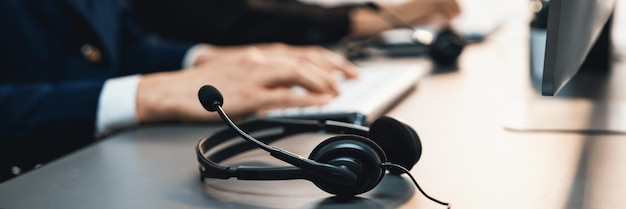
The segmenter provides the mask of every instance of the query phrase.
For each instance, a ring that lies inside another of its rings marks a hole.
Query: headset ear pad
[[[393,118],[383,116],[375,121],[370,125],[369,138],[378,144],[384,151],[390,163],[398,164],[409,170],[415,165],[421,156],[422,146],[419,137],[414,129],[407,125]],[[394,174],[400,174],[402,171],[395,169],[390,169],[390,172]]]
[[[445,66],[454,64],[462,52],[465,45],[465,40],[457,33],[450,29],[446,29],[439,32],[434,42],[429,47],[430,51],[429,55],[437,64]]]
[[[342,185],[315,178],[311,179],[314,184],[321,189],[329,193],[339,196],[354,196],[368,191],[375,187],[382,179],[385,173],[384,169],[381,167],[381,163],[386,162],[386,158],[382,149],[373,141],[364,137],[355,135],[339,135],[330,138],[319,144],[311,153],[309,159],[322,163],[344,167],[355,173],[358,179],[356,183],[352,185]]]

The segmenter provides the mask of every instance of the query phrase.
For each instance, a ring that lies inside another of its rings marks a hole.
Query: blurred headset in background
[[[339,43],[340,50],[342,50],[347,59],[354,61],[360,59],[365,59],[379,56],[394,57],[421,56],[428,55],[438,66],[447,66],[456,64],[457,59],[463,50],[468,41],[449,27],[440,28],[416,27],[407,24],[390,12],[386,12],[384,18],[390,25],[401,26],[397,29],[389,30],[384,32],[377,36],[371,37],[362,37],[358,38],[352,37],[347,37]],[[371,4],[370,8],[377,10],[383,10],[383,8]]]
[[[378,56],[393,57],[428,56],[438,65],[443,66],[454,65],[466,44],[465,39],[451,29],[445,29],[441,31],[435,31],[427,29],[414,28],[409,31],[405,29],[400,29],[388,32],[385,34],[394,33],[396,34],[391,36],[401,35],[403,40],[399,42],[389,39],[384,35],[354,40],[347,40],[343,42],[340,47],[347,59],[354,61],[361,59],[365,59]]]

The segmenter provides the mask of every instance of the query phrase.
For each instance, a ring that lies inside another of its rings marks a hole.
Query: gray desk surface
[[[626,135],[511,131],[504,128],[503,123],[512,106],[519,102],[536,96],[528,81],[528,18],[512,18],[483,43],[468,47],[459,62],[459,70],[447,73],[436,73],[418,83],[418,89],[388,114],[405,121],[418,131],[424,147],[422,158],[411,171],[429,194],[442,200],[452,202],[454,208],[478,209],[493,208],[525,209],[531,208],[622,208],[626,192]],[[118,134],[0,185],[0,208],[254,208],[444,208],[427,200],[412,187],[406,177],[387,176],[377,188],[350,201],[339,201],[322,192],[310,183],[303,181],[255,181],[213,180],[203,185],[199,180],[194,148],[198,140],[220,127],[203,124],[145,126]],[[279,146],[305,155],[323,136],[301,136],[305,139],[280,142]],[[265,153],[251,152],[239,157],[243,159],[269,159]]]

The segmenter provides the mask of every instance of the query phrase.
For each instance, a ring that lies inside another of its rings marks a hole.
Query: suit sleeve
[[[96,116],[96,111],[98,99],[104,80],[83,80],[81,81],[66,81],[59,83],[39,83],[17,84],[0,84],[0,109],[2,112],[0,119],[0,132],[2,136],[0,139],[16,139],[28,137],[33,131],[47,136],[70,134],[82,135],[86,137],[93,137],[94,128],[94,124],[85,124],[84,121],[94,121]]]
[[[3,172],[7,172],[10,166],[16,166],[25,171],[38,164],[42,164],[88,144],[94,141],[94,122],[96,115],[96,109],[99,93],[104,80],[85,80],[81,81],[72,81],[57,83],[44,83],[12,84],[0,83],[0,160],[0,167]],[[4,177],[9,177],[8,173],[2,173]]]

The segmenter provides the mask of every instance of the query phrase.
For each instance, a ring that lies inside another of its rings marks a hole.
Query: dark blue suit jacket
[[[143,33],[134,25],[129,2],[122,0],[1,0],[0,6],[0,77],[0,182],[8,168],[15,165],[26,171],[35,164],[45,162],[76,148],[93,141],[96,112],[99,95],[104,81],[109,78],[132,74],[179,69],[184,55],[192,44],[167,42]]]

